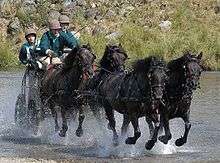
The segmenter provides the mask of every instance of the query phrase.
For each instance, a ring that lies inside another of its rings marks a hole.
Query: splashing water
[[[133,158],[158,156],[164,155],[168,155],[172,158],[178,155],[179,159],[206,158],[207,155],[201,154],[202,149],[205,145],[207,151],[215,151],[220,151],[217,147],[219,145],[220,140],[212,143],[210,137],[217,139],[217,127],[212,130],[212,134],[206,135],[208,131],[201,130],[206,127],[210,130],[210,125],[207,125],[202,122],[201,118],[196,119],[196,116],[192,116],[194,119],[189,137],[189,141],[187,144],[180,148],[175,147],[174,141],[181,136],[184,128],[182,121],[176,120],[170,122],[171,128],[179,128],[179,130],[172,131],[173,135],[173,139],[166,145],[165,145],[158,141],[152,150],[148,151],[145,148],[145,144],[149,136],[148,126],[142,117],[140,120],[140,127],[142,134],[141,136],[135,145],[127,145],[124,143],[126,138],[120,138],[120,144],[116,147],[112,145],[112,131],[107,129],[107,121],[103,116],[103,122],[98,123],[90,112],[86,115],[83,126],[84,134],[80,139],[74,134],[77,127],[78,121],[75,122],[71,121],[69,125],[69,129],[65,138],[61,138],[54,130],[54,121],[52,117],[50,117],[41,122],[37,135],[35,135],[29,131],[18,128],[14,122],[14,109],[16,98],[20,91],[21,79],[21,73],[4,73],[0,75],[0,141],[1,147],[0,152],[0,156],[6,156],[15,157],[20,156],[25,157],[54,159],[59,158],[89,157],[104,158],[115,158],[128,159]],[[122,122],[122,116],[116,113],[117,130],[120,135],[120,129]],[[192,106],[199,108],[201,104],[196,101]],[[127,136],[133,135],[133,130],[131,126]],[[215,152],[211,152],[212,156],[214,160],[217,156]],[[219,122],[215,121],[211,124],[219,125]],[[202,134],[203,138],[198,145],[198,139],[199,141]],[[209,119],[202,114],[198,114],[207,119]],[[202,102],[209,106],[205,101],[200,100]],[[196,114],[196,108],[193,114]],[[200,130],[195,131],[198,127]],[[214,143],[217,145],[213,147]],[[212,101],[213,104],[216,101]]]

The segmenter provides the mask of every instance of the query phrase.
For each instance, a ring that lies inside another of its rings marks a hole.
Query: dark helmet
[[[69,25],[70,21],[70,20],[68,16],[64,15],[60,15],[59,20],[60,23],[68,23]]]
[[[36,31],[32,28],[28,28],[25,32],[25,37],[26,39],[28,35],[33,34],[36,38]]]
[[[61,29],[61,28],[60,24],[58,20],[51,20],[49,23],[49,27],[51,30],[56,29]]]

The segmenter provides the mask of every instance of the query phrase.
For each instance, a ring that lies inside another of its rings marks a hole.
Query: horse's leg
[[[106,115],[109,122],[109,126],[113,132],[113,143],[114,145],[118,145],[119,144],[118,139],[118,135],[116,129],[115,130],[116,122],[114,116],[114,111],[111,106],[107,105],[104,106]]]
[[[124,136],[127,134],[128,129],[130,121],[129,116],[125,114],[123,116],[123,123],[121,129],[121,135]]]
[[[164,118],[163,120],[162,127],[164,127],[165,133],[165,135],[159,136],[159,138],[158,139],[165,144],[169,143],[168,142],[172,137],[172,135],[170,131],[169,123],[169,119],[168,118]]]
[[[55,108],[55,105],[51,102],[49,102],[49,109],[50,109],[55,122],[55,131],[56,133],[59,129],[58,120],[57,112]]]
[[[78,119],[79,123],[78,127],[76,131],[76,136],[81,137],[83,134],[82,124],[84,120],[85,116],[83,110],[84,105],[80,105],[82,106],[79,106],[79,115]]]
[[[154,126],[155,126],[153,131],[153,135],[151,139],[149,140],[148,141],[145,145],[145,148],[148,150],[152,149],[155,144],[157,141],[158,134],[160,127],[161,117],[157,108],[155,115],[153,116],[155,117],[154,120]]]
[[[138,117],[137,116],[133,117],[135,116],[131,117],[131,122],[134,129],[134,136],[132,137],[128,137],[125,142],[127,144],[135,144],[138,139],[141,135],[141,133],[139,127],[138,121]]]
[[[61,137],[65,137],[66,135],[66,133],[68,129],[67,123],[66,112],[67,108],[62,106],[61,109],[62,124],[62,128],[59,133],[59,134]]]
[[[184,121],[185,125],[185,129],[184,136],[176,140],[175,143],[176,146],[181,146],[187,142],[187,139],[189,131],[191,127],[191,122],[190,124],[189,118],[190,112],[187,112],[182,118]]]
[[[145,116],[145,119],[148,124],[150,134],[149,138],[152,139],[153,135],[154,127],[152,119],[148,116]]]

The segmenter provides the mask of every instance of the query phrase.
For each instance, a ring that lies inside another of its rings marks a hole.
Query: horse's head
[[[200,64],[202,56],[202,51],[198,56],[194,55],[193,55],[189,52],[188,52],[184,54],[183,58],[183,62],[181,66],[181,67],[183,70],[185,81],[184,85],[185,84],[188,87],[194,90],[198,87],[199,87],[199,81],[201,74],[201,73],[203,70],[201,65]]]
[[[64,61],[64,67],[69,68],[74,68],[78,67],[81,72],[82,72],[83,78],[92,78],[94,74],[94,68],[93,64],[96,57],[92,51],[89,45],[83,45],[80,47],[75,47],[67,56]]]
[[[161,100],[163,97],[166,82],[168,78],[166,73],[167,71],[166,65],[164,61],[157,57],[151,56],[149,57],[138,61],[134,67],[136,71],[141,72],[141,73],[148,84],[150,88],[151,94],[150,94],[152,99]]]
[[[106,46],[104,54],[100,62],[101,67],[102,67],[112,72],[116,71],[120,71],[124,70],[124,65],[127,58],[128,60],[128,56],[122,47],[120,43],[119,45],[108,45]]]
[[[163,97],[164,92],[165,88],[165,84],[166,84],[168,78],[166,73],[167,71],[166,65],[164,61],[161,59],[154,57],[152,57],[151,60],[149,69],[148,74],[148,79],[150,84],[151,92],[151,98],[156,99],[162,99]]]

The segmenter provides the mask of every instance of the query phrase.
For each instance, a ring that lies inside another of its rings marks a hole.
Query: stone
[[[161,21],[161,23],[159,25],[161,29],[161,30],[166,31],[171,29],[171,27],[172,23],[170,21],[166,20],[167,21]]]
[[[106,36],[105,38],[109,39],[110,40],[114,40],[121,36],[123,34],[117,31],[115,32],[113,32]]]
[[[60,15],[61,15],[58,11],[54,10],[53,10],[49,12],[48,17],[48,22],[52,20],[58,20]]]
[[[12,20],[11,20],[8,26],[7,33],[11,35],[15,35],[22,31],[22,27],[19,19],[17,18],[19,17],[16,17]]]

